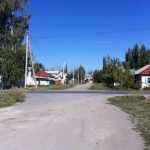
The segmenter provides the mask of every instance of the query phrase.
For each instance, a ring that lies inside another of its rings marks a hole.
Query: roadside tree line
[[[132,48],[134,49],[128,49],[128,50],[125,54],[125,61],[121,62],[118,58],[112,58],[109,56],[104,57],[103,60],[103,66],[102,70],[95,70],[93,76],[93,81],[96,83],[105,83],[108,87],[126,89],[138,89],[140,88],[140,84],[137,77],[134,75],[134,71],[140,68],[149,63],[150,59],[150,50],[145,47],[145,45],[142,45],[140,48],[137,44]]]
[[[76,68],[72,71],[69,73],[68,72],[67,80],[69,81],[73,80],[73,75],[74,77],[74,82],[77,83],[83,83],[85,80],[86,72],[84,66],[80,65],[80,66]]]

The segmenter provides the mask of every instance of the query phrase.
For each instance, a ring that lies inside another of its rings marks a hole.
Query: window
[[[150,84],[150,78],[147,78],[147,83]]]

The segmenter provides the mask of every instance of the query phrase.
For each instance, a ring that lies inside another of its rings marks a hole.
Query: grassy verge
[[[90,90],[109,90],[112,89],[108,87],[104,84],[93,84],[92,86],[91,84]]]
[[[150,91],[150,87],[147,87],[142,90],[146,91]]]
[[[138,131],[140,132],[145,141],[145,150],[150,150],[150,97],[148,98],[145,97],[141,95],[134,95],[130,96],[121,96],[115,97],[108,99],[109,103],[121,108],[124,111],[130,114],[131,118],[131,119],[136,126]]]
[[[74,84],[67,84],[63,85],[57,85],[43,86],[39,86],[36,88],[30,88],[28,89],[35,90],[63,90],[71,88],[75,86]]]
[[[25,98],[25,90],[21,89],[13,89],[5,91],[0,91],[0,108],[10,106],[18,102],[23,102]]]
[[[105,83],[101,83],[99,84],[92,84],[90,88],[90,90],[111,90],[124,91],[129,91],[133,92],[134,95],[134,93],[137,94],[141,92],[141,90],[139,89],[126,89],[119,86],[117,87],[118,86],[114,87],[108,87]],[[150,91],[150,88],[144,88],[143,91]]]

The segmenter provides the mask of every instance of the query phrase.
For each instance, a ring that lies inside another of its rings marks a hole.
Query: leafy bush
[[[146,87],[144,88],[142,89],[144,90],[150,90],[150,87]]]
[[[93,74],[93,79],[94,83],[104,83],[104,72],[101,70],[95,70]]]
[[[10,96],[14,99],[15,99],[16,102],[23,102],[25,99],[25,90],[23,89],[19,89],[15,88],[16,89],[12,89],[10,92]]]
[[[140,82],[138,82],[134,83],[131,87],[133,89],[138,90],[142,87],[141,86]]]
[[[21,89],[12,89],[10,90],[4,91],[0,91],[0,107],[3,107],[10,106],[17,102],[23,102],[25,99],[25,90]]]

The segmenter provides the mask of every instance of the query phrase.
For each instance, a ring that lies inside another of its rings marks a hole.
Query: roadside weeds
[[[135,125],[137,130],[138,131],[139,131],[145,142],[145,149],[143,150],[150,150],[150,97],[147,98],[142,95],[133,95],[129,96],[121,96],[113,97],[108,99],[109,103],[110,104],[114,105],[120,108],[124,111],[130,114],[131,120]]]
[[[3,91],[4,90],[0,91],[0,108],[5,107],[11,106],[12,105],[18,102],[23,102],[25,100],[26,94],[25,90],[24,89],[20,89],[14,88],[14,89]]]
[[[37,88],[31,87],[27,88],[30,90],[65,90],[71,88],[72,88],[76,85],[72,84],[65,84],[63,85],[56,85],[42,86],[38,86]]]

